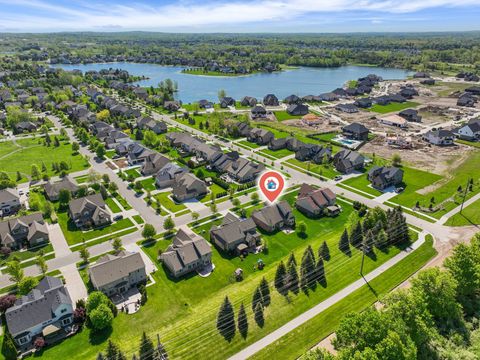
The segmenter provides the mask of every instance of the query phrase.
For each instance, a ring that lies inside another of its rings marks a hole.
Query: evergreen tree
[[[268,281],[263,277],[260,283],[259,288],[262,298],[262,305],[265,307],[269,306],[271,301],[270,291]]]
[[[260,287],[257,287],[254,292],[252,300],[252,310],[255,310],[256,306],[258,303],[262,303],[262,295],[260,289]]]
[[[163,344],[161,343],[159,335],[157,333],[157,346],[156,351],[158,359],[156,360],[168,360],[168,354]]]
[[[315,261],[312,256],[312,252],[307,248],[304,253],[302,259],[300,270],[300,286],[305,293],[310,288],[314,286],[316,281],[315,278]]]
[[[375,243],[375,238],[373,234],[372,230],[368,230],[363,240],[362,247],[363,247],[363,251],[367,254],[371,253],[373,249],[374,241]]]
[[[289,268],[292,263],[296,266],[297,266],[297,262],[294,254],[293,251],[290,255],[290,256],[287,262],[287,268]]]
[[[324,262],[322,258],[319,258],[317,261],[315,271],[316,275],[316,279],[319,283],[321,285],[324,287],[326,286],[326,279],[324,266]]]
[[[345,229],[340,239],[339,246],[339,250],[346,253],[349,253],[350,251],[349,249],[350,243],[348,234],[347,229]]]
[[[386,234],[385,230],[381,229],[377,234],[376,232],[375,241],[375,246],[379,249],[385,249],[388,245],[388,241],[387,232]]]
[[[324,241],[319,249],[318,253],[318,257],[324,259],[322,260],[328,261],[330,258],[330,254],[328,246],[326,242],[327,241]],[[347,241],[348,243],[348,240]]]
[[[242,337],[245,339],[248,333],[248,318],[245,309],[244,304],[242,303],[239,310],[238,315],[237,323],[238,329]]]
[[[286,269],[285,265],[282,260],[277,268],[277,270],[275,276],[274,285],[278,292],[283,295],[288,291],[286,288],[287,269]]]
[[[105,358],[101,352],[99,353],[98,354],[96,360],[105,360]]]
[[[115,344],[110,340],[109,339],[107,346],[105,357],[106,360],[117,360],[120,351],[116,344]]]
[[[140,360],[154,360],[154,346],[152,340],[148,337],[147,336],[145,332],[143,332],[140,344],[139,356]]]
[[[234,337],[235,331],[235,322],[233,306],[227,296],[226,296],[220,308],[217,318],[217,328],[219,332],[226,340],[230,341]]]
[[[397,221],[399,228],[399,235],[398,235],[400,243],[409,243],[411,239],[410,238],[409,228],[404,215],[403,214],[402,210],[399,206],[396,210],[398,219]]]
[[[255,308],[254,313],[254,317],[256,322],[259,327],[263,327],[264,325],[264,319],[263,308],[261,304],[262,303],[258,303]]]
[[[291,291],[296,294],[299,292],[299,280],[297,270],[295,264],[292,262],[289,267],[288,270],[287,278],[288,290]]]
[[[361,222],[359,221],[354,228],[353,227],[352,233],[350,236],[350,244],[355,247],[359,247],[362,243],[363,239],[363,232]]]

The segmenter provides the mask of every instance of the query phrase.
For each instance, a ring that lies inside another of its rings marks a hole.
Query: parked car
[[[404,191],[404,188],[403,187],[399,187],[395,189],[396,194],[397,193],[400,193]]]
[[[343,179],[343,177],[339,175],[335,176],[334,179],[335,181],[339,181]]]
[[[118,221],[123,219],[123,215],[117,215],[113,217],[114,222],[115,221]]]

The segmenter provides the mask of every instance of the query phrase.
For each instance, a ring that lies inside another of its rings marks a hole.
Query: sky
[[[0,32],[47,32],[70,31],[151,31],[174,32],[254,32],[303,32],[381,32],[462,31],[479,30],[480,0],[276,0],[105,0],[0,0]]]

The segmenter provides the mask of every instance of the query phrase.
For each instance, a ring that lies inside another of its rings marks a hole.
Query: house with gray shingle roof
[[[78,185],[72,180],[67,176],[66,176],[59,181],[53,183],[49,181],[44,185],[45,194],[47,198],[51,201],[57,201],[59,197],[60,190],[67,190],[73,195],[75,195],[79,189]]]
[[[336,170],[342,173],[347,174],[355,170],[360,170],[364,168],[365,158],[359,153],[351,150],[343,149],[335,154],[333,158],[333,162]]]
[[[4,188],[6,189],[0,190],[0,215],[3,216],[12,214],[17,212],[21,207],[20,199],[18,195],[16,190],[8,188]]]
[[[5,317],[8,330],[11,334],[17,346],[26,349],[32,346],[34,339],[38,336],[45,337],[48,343],[48,334],[53,332],[57,335],[61,333],[65,334],[69,332],[73,321],[73,304],[69,294],[61,279],[55,277],[45,276],[39,283],[30,293],[17,299],[14,305],[5,311]]]
[[[147,176],[156,174],[157,172],[170,162],[170,160],[164,156],[160,154],[155,152],[155,153],[150,154],[145,160],[142,166],[141,171],[142,175]]]
[[[467,124],[459,128],[456,132],[457,136],[460,138],[472,141],[479,140],[480,140],[480,120],[476,119],[477,121],[470,122]]]
[[[254,249],[260,241],[260,235],[256,230],[256,225],[252,218],[244,219],[240,219],[231,213],[228,213],[223,219],[221,224],[218,226],[213,226],[210,231],[210,240],[223,251],[230,253],[236,253],[238,254],[245,253],[250,249]]]
[[[184,275],[204,268],[211,265],[212,250],[209,243],[202,237],[192,232],[187,233],[184,229],[180,229],[173,240],[171,245],[159,256],[159,259],[171,273],[173,277],[177,278]]]
[[[397,186],[402,184],[403,180],[403,170],[396,167],[381,167],[375,166],[368,172],[367,176],[373,187],[380,190],[383,190],[391,186]]]
[[[202,180],[198,179],[195,175],[187,172],[183,172],[176,175],[173,183],[172,192],[172,196],[176,201],[181,202],[188,200],[205,196],[208,192],[206,184]]]
[[[181,167],[175,163],[169,162],[156,173],[155,177],[155,181],[156,185],[160,188],[164,188],[172,186],[175,181],[176,176],[189,171],[185,168]]]
[[[281,201],[281,202],[265,207],[252,213],[251,217],[257,226],[263,230],[270,233],[281,229],[284,227],[293,227],[295,224],[295,218],[289,203],[285,201]]]
[[[22,248],[24,245],[35,246],[40,244],[49,240],[49,234],[47,226],[44,221],[43,217],[41,213],[35,213],[33,214],[27,215],[3,221],[0,222],[0,238],[1,246],[16,249]]]
[[[248,141],[256,143],[259,145],[266,145],[271,142],[274,138],[274,134],[270,131],[260,128],[253,128],[250,132],[248,136]]]
[[[316,189],[310,185],[304,183],[300,188],[295,205],[298,210],[307,216],[312,218],[321,216],[326,212],[329,214],[338,214],[340,208],[334,204],[336,204],[336,195],[328,188],[324,188]]]
[[[108,296],[112,296],[118,294],[122,294],[142,283],[146,282],[147,277],[145,264],[140,253],[122,251],[115,255],[108,254],[98,259],[95,264],[91,265],[88,270],[89,277],[94,289],[103,292]]]
[[[104,200],[100,194],[95,194],[71,200],[69,204],[69,214],[70,218],[75,224],[79,228],[105,225],[111,223],[111,215],[107,209]]]

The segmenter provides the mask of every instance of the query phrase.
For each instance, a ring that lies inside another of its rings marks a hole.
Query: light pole
[[[467,194],[468,188],[470,184],[471,179],[470,178],[467,182],[467,185],[466,185],[463,197],[461,206],[459,214],[461,214],[464,206],[465,199]]]

